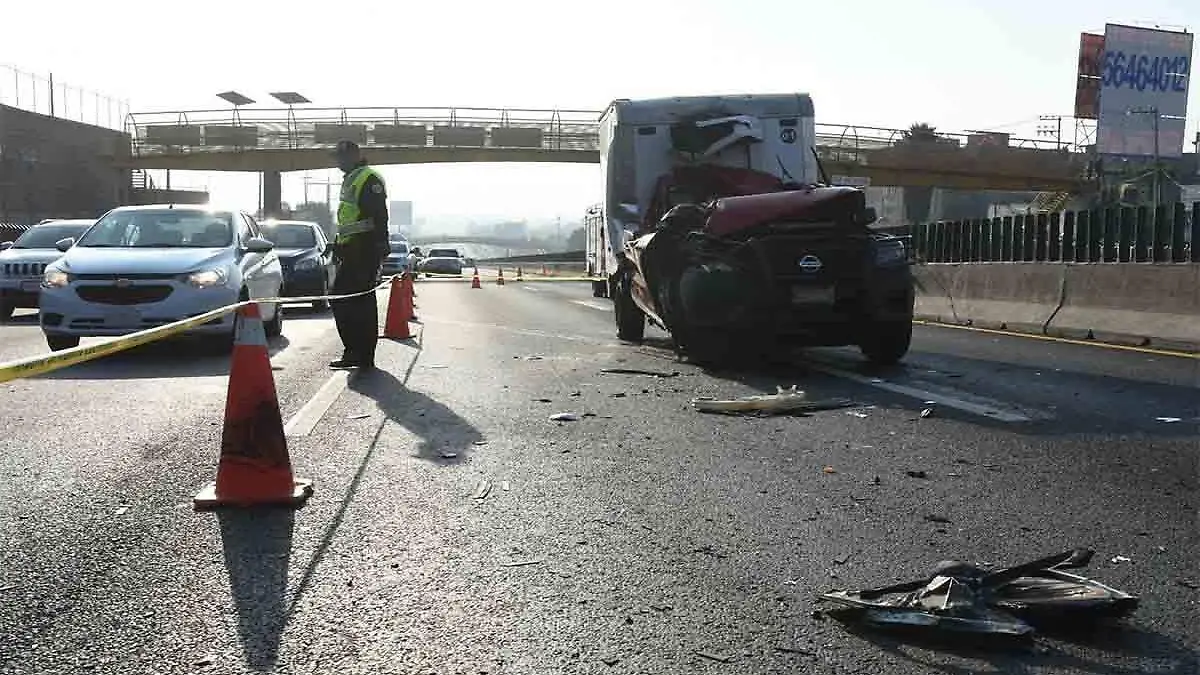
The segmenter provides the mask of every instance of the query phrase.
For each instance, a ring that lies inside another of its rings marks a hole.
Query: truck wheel
[[[45,336],[48,347],[54,351],[58,351],[73,348],[78,346],[80,342],[80,336],[45,333]]]
[[[894,365],[902,359],[910,348],[912,333],[912,322],[908,321],[898,322],[879,323],[872,326],[871,331],[860,344],[860,349],[872,365],[887,366]]]
[[[628,273],[621,273],[615,283],[613,299],[614,316],[617,327],[617,334],[619,339],[631,342],[641,342],[644,338],[646,319],[644,312],[634,303],[631,291],[631,281]]]
[[[608,283],[604,281],[593,281],[592,284],[593,297],[600,298],[608,297]]]

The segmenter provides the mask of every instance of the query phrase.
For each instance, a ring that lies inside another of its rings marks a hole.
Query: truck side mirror
[[[874,223],[878,220],[877,212],[874,207],[866,207],[858,216],[859,223],[864,226],[868,226]]]

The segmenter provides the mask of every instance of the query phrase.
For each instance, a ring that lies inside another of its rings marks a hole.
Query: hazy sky
[[[1106,22],[1194,29],[1200,22],[1200,0],[1086,1],[859,0],[855,2],[806,2],[802,0],[606,0],[599,2],[460,0],[456,2],[363,2],[348,6],[331,3],[211,0],[201,3],[123,2],[43,0],[4,3],[0,61],[129,99],[135,111],[224,107],[214,93],[233,89],[265,102],[269,91],[296,90],[322,106],[448,106],[601,109],[613,98],[693,94],[807,91],[814,97],[818,122],[902,128],[921,120],[948,131],[997,130],[1034,138],[1039,115],[1072,113],[1079,32],[1102,32]],[[435,165],[385,168],[391,198],[414,200],[416,215],[488,213],[578,216],[601,196],[598,167],[564,165]],[[251,175],[172,174],[176,187],[207,185],[217,197],[255,208],[258,180]],[[1196,137],[1200,87],[1190,87],[1188,139]],[[285,177],[284,201],[300,202],[303,190],[299,173]],[[0,102],[11,102],[7,73],[0,71]],[[320,200],[323,186],[310,194]]]

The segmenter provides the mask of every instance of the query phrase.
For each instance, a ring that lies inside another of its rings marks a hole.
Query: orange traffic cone
[[[236,323],[217,478],[194,497],[194,508],[199,511],[228,506],[244,507],[266,505],[301,507],[313,492],[311,481],[294,479],[292,471],[267,348],[266,338],[257,304],[251,303],[239,309]]]
[[[413,314],[412,300],[408,293],[404,279],[407,279],[407,275],[393,277],[389,292],[389,299],[383,337],[390,339],[404,340],[413,337],[410,331],[409,324]]]
[[[503,268],[498,268],[497,285],[503,286],[505,283],[503,272]]]
[[[471,289],[480,289],[482,288],[477,269],[473,276],[471,284]]]

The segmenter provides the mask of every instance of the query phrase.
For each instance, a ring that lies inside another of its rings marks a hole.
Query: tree
[[[907,143],[933,143],[942,142],[944,139],[937,135],[935,127],[927,123],[921,122],[912,124],[907,130],[902,132],[901,141]]]

